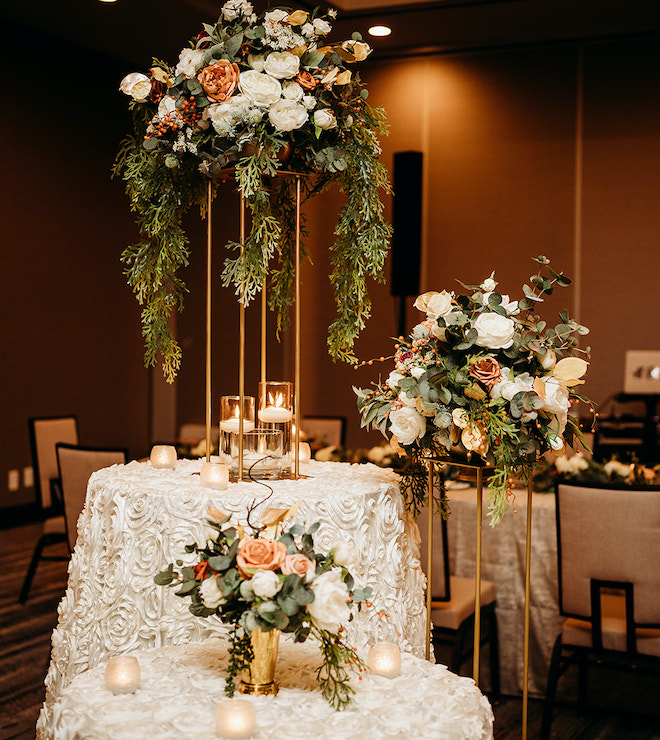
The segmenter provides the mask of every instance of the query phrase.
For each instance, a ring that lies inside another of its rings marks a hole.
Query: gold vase
[[[274,679],[277,660],[280,634],[279,630],[274,629],[270,631],[255,630],[251,635],[251,643],[254,656],[249,668],[242,670],[242,679],[238,687],[239,693],[255,695],[275,695],[278,691],[278,687]]]

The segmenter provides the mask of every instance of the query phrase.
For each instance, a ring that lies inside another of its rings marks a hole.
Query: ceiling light
[[[381,25],[377,25],[368,29],[368,33],[373,36],[382,37],[387,36],[391,34],[391,30],[389,27]]]

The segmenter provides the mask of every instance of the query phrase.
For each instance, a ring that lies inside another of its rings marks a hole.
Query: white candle
[[[232,698],[221,702],[217,705],[216,714],[216,730],[218,735],[223,738],[234,739],[241,739],[248,738],[254,733],[256,726],[256,719],[254,706],[251,701],[243,699]]]
[[[177,459],[177,452],[175,447],[170,445],[154,445],[150,454],[150,460],[153,468],[158,469],[174,469]]]
[[[225,419],[220,422],[220,430],[231,433],[239,433],[239,429],[240,419],[236,418],[228,418],[230,419]],[[255,425],[254,422],[247,419],[243,419],[243,432],[247,432],[253,430]]]
[[[367,659],[367,666],[374,674],[389,678],[394,678],[400,674],[401,662],[400,648],[397,644],[384,642],[372,645],[369,651]]]
[[[259,410],[258,416],[260,421],[267,423],[286,423],[291,421],[293,414],[292,410],[279,406],[267,406],[264,408]]]
[[[309,443],[305,442],[300,442],[299,447],[299,451],[298,456],[299,462],[309,462],[311,459],[311,449]]]
[[[267,470],[273,470],[279,468],[281,465],[281,457],[270,456],[267,452],[262,454],[254,452],[244,453],[243,459],[245,471],[251,469],[257,472]]]
[[[138,661],[135,657],[129,656],[114,656],[109,658],[105,671],[105,686],[114,694],[132,693],[136,691],[140,684],[140,666]]]
[[[205,461],[202,465],[200,476],[200,482],[202,486],[219,490],[223,490],[227,488],[229,480],[229,473],[227,465],[223,463]]]

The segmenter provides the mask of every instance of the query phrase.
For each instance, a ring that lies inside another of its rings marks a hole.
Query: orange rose
[[[317,80],[308,70],[302,70],[297,73],[295,80],[305,91],[309,91],[314,90],[317,85]]]
[[[238,65],[227,60],[220,60],[203,69],[197,76],[200,83],[204,89],[208,98],[215,102],[224,102],[232,95],[238,83],[239,77],[239,70]]]
[[[246,576],[251,576],[255,570],[259,569],[266,570],[275,570],[281,566],[287,554],[287,547],[282,543],[271,540],[246,538],[241,543],[236,559],[239,568]]]
[[[492,386],[501,379],[501,372],[499,364],[494,358],[488,357],[471,364],[469,371],[470,375],[487,386]]]
[[[312,560],[300,553],[287,554],[281,566],[282,573],[287,575],[295,573],[303,578],[310,570],[313,573],[315,569],[315,565]]]

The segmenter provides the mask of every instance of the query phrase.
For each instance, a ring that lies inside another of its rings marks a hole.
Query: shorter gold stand
[[[254,657],[249,667],[242,671],[242,679],[238,687],[240,693],[251,695],[276,695],[278,691],[278,686],[274,679],[278,655],[280,631],[275,629],[267,632],[260,630],[253,631],[250,637]]]

